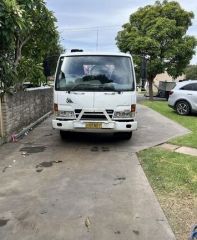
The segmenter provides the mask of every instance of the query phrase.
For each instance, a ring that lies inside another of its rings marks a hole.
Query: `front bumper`
[[[54,119],[53,121],[52,119],[52,125],[54,129],[57,129],[65,131],[84,132],[94,132],[101,133],[120,132],[129,132],[133,131],[137,129],[137,122],[135,121],[126,122],[110,121],[85,121],[79,120],[81,121],[75,120],[71,120],[63,121]],[[86,128],[86,123],[91,123],[89,122],[93,123],[97,122],[102,123],[102,128],[98,128],[94,129],[90,128]]]

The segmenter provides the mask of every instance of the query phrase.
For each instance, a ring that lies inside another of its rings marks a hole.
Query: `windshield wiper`
[[[100,85],[98,86],[98,90],[102,90],[115,91],[115,90],[114,86],[110,86]]]
[[[77,90],[87,90],[91,91],[91,90],[95,91],[93,90],[97,90],[100,91],[98,90],[111,91],[115,91],[115,90],[114,86],[109,86],[98,84],[88,84],[80,83],[78,84],[73,86],[69,88],[67,88],[68,93],[69,92]]]
[[[89,88],[90,84],[87,84],[81,83],[76,85],[75,85],[69,89],[68,90],[68,91],[81,90],[80,88],[81,86],[86,87],[88,86]],[[80,87],[79,88],[79,89],[76,88]],[[82,89],[83,91],[83,88]]]

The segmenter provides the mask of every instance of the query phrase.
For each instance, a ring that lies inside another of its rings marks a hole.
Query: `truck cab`
[[[136,81],[132,58],[129,54],[119,53],[97,53],[73,52],[75,53],[64,54],[60,56],[57,67],[55,80],[54,93],[54,118],[52,121],[53,128],[60,130],[61,136],[64,136],[66,132],[70,131],[81,132],[112,133],[118,133],[126,139],[130,139],[132,135],[132,131],[137,129],[137,122],[135,118],[136,114]]]

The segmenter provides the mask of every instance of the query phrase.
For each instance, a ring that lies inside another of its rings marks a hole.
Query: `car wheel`
[[[132,132],[123,132],[119,133],[116,133],[116,135],[119,139],[126,140],[130,140],[132,136]]]
[[[186,101],[180,101],[176,103],[175,108],[176,112],[180,115],[188,115],[190,112],[190,106],[188,102]]]

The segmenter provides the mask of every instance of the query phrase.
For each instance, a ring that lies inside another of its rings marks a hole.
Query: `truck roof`
[[[107,56],[120,56],[131,57],[131,55],[126,53],[116,52],[118,53],[108,52],[71,52],[69,53],[61,54],[61,57],[72,56],[104,56],[102,55]]]

